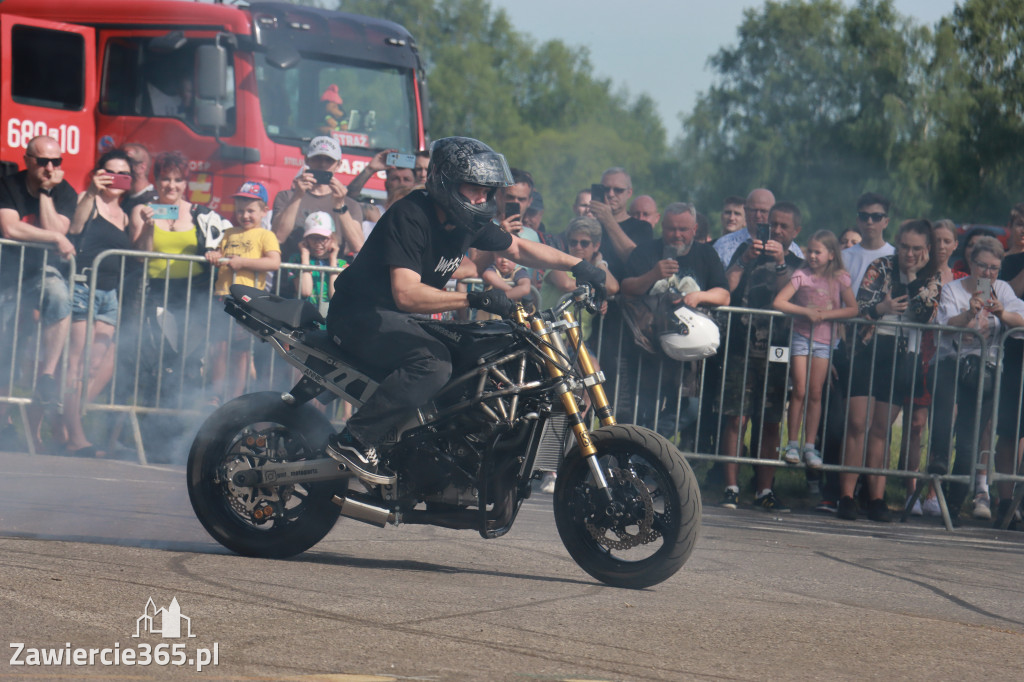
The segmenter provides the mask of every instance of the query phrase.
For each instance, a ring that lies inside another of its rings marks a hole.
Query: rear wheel
[[[693,472],[679,451],[665,438],[647,429],[633,425],[614,425],[595,430],[591,435],[602,470],[612,493],[611,503],[597,486],[589,465],[576,446],[567,457],[557,475],[554,502],[556,526],[563,543],[574,560],[591,576],[610,585],[638,589],[662,582],[679,570],[691,553],[699,534],[701,514],[700,495]]]
[[[232,480],[240,472],[258,468],[267,463],[291,462],[322,457],[323,447],[333,430],[326,417],[309,405],[294,407],[282,402],[280,393],[267,392],[246,395],[226,403],[208,418],[194,440],[187,467],[189,497],[197,517],[214,539],[229,549],[247,557],[286,558],[307,550],[328,534],[339,516],[340,508],[332,502],[333,495],[347,490],[347,480],[285,485],[252,487],[236,485]]]

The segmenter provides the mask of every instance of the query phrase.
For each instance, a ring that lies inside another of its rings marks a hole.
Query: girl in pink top
[[[791,354],[791,370],[793,386],[790,398],[788,418],[789,441],[784,452],[785,462],[792,464],[800,464],[799,436],[806,398],[805,444],[802,458],[808,467],[821,468],[822,460],[815,444],[820,419],[822,390],[829,370],[829,357],[833,342],[832,320],[851,318],[859,313],[849,274],[844,268],[838,241],[832,231],[822,230],[813,235],[805,251],[806,265],[796,270],[790,281],[776,297],[774,303],[776,309],[794,315]]]

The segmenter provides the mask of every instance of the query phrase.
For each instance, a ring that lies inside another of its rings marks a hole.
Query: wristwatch
[[[41,195],[45,195],[52,198],[53,194],[53,189],[47,189],[41,188],[40,187],[39,192]]]
[[[347,205],[343,205],[339,208],[334,208],[333,207],[332,212],[338,214],[345,214],[349,209]]]

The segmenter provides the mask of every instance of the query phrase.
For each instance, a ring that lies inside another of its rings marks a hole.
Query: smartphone
[[[983,301],[988,301],[991,299],[992,291],[992,280],[989,278],[978,278],[977,283],[977,290],[980,294]]]
[[[771,236],[771,229],[769,223],[758,223],[757,226],[757,239],[761,241],[764,245],[770,240]]]
[[[508,218],[512,216],[519,215],[521,214],[521,208],[519,202],[507,202],[505,205],[505,217]]]
[[[394,152],[386,154],[385,163],[388,166],[411,169],[415,168],[415,163],[416,157],[412,154],[405,154]]]
[[[907,285],[899,281],[895,281],[891,286],[890,293],[890,298],[894,300],[908,295],[909,291]]]
[[[333,172],[328,170],[319,170],[309,169],[308,173],[312,174],[317,185],[328,185],[333,177]]]
[[[132,177],[130,174],[112,173],[112,180],[109,186],[110,189],[115,189],[126,190],[130,189],[132,181]]]
[[[606,203],[606,187],[602,184],[591,184],[591,201],[596,201],[602,203]]]
[[[176,220],[179,216],[179,206],[176,204],[148,204],[153,210],[153,219]]]

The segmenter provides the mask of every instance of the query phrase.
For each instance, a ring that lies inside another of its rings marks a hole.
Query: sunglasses
[[[863,222],[879,222],[888,217],[886,213],[878,212],[865,212],[861,211],[857,213],[858,219]]]
[[[570,247],[578,246],[584,248],[586,248],[590,246],[592,242],[588,239],[569,239],[569,243]]]
[[[617,195],[620,195],[626,192],[628,188],[620,187],[604,186],[605,190],[609,192],[613,193]]]
[[[34,159],[37,164],[42,167],[52,164],[56,168],[61,166],[63,159],[59,157],[57,158],[40,157],[32,155],[25,155]]]

